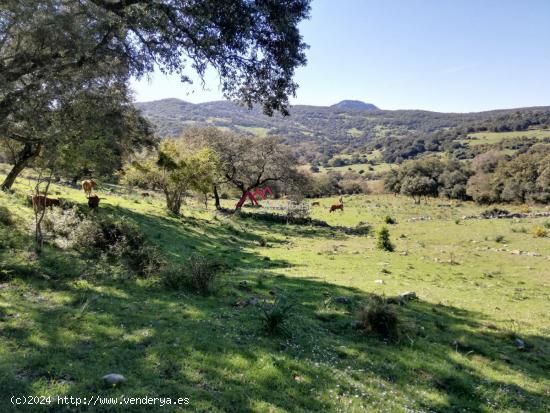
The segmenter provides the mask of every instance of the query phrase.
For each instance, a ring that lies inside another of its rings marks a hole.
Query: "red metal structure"
[[[238,209],[242,207],[242,206],[248,197],[249,198],[253,204],[253,205],[258,206],[259,204],[256,198],[258,195],[263,199],[267,199],[267,194],[269,194],[273,197],[273,192],[269,186],[266,186],[262,189],[259,187],[254,190],[254,192],[247,191],[241,198],[237,204],[236,205],[236,209]]]

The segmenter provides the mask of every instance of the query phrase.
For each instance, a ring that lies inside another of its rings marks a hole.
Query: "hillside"
[[[370,103],[366,103],[362,101],[354,100],[344,100],[336,104],[330,106],[330,107],[338,109],[343,109],[364,110],[376,110],[380,109],[376,106]]]
[[[278,115],[269,118],[258,109],[250,110],[227,101],[222,101],[194,104],[176,99],[166,99],[135,104],[152,123],[161,137],[178,136],[188,125],[208,125],[261,136],[273,135],[282,137],[305,162],[325,164],[336,155],[364,155],[376,149],[382,149],[382,160],[389,162],[410,158],[427,151],[456,151],[461,158],[474,156],[464,141],[472,133],[482,131],[500,132],[519,131],[535,128],[543,129],[550,124],[550,107],[523,108],[473,113],[444,113],[416,110],[380,110],[369,106],[368,110],[349,109],[350,101],[344,101],[330,107],[297,105],[291,108],[291,116],[285,117]]]
[[[144,198],[126,188],[102,184],[98,190],[103,200],[97,213],[88,211],[82,191],[54,184],[52,194],[65,201],[65,211],[55,208],[47,213],[61,228],[54,236],[48,231],[47,245],[41,256],[35,255],[30,227],[34,213],[25,201],[31,181],[20,178],[13,194],[0,194],[0,385],[5,394],[93,397],[188,397],[191,404],[185,409],[166,405],[165,412],[362,412],[366,411],[409,412],[447,411],[476,412],[548,411],[549,333],[547,319],[549,308],[548,238],[534,238],[531,228],[550,224],[547,218],[464,220],[460,217],[480,213],[483,209],[469,202],[443,207],[433,200],[429,205],[414,205],[410,199],[394,195],[345,197],[346,211],[330,214],[327,207],[336,199],[319,199],[321,207],[313,209],[312,216],[334,225],[352,226],[367,221],[374,232],[353,236],[335,229],[268,222],[237,215],[219,215],[190,200],[180,218],[167,213],[160,194]],[[184,271],[191,255],[198,254],[223,265],[214,292],[204,295],[163,282],[167,273],[155,268],[144,278],[127,266],[123,248],[100,251],[71,247],[79,220],[105,223],[144,237],[172,267]],[[419,298],[390,308],[399,319],[400,340],[394,343],[375,333],[354,327],[361,308],[379,295],[391,296],[413,290]],[[271,335],[262,325],[262,306],[282,296],[294,304],[284,317],[285,330]],[[397,222],[389,228],[396,253],[377,250],[374,234],[389,213]],[[150,406],[91,406],[84,411],[158,411]],[[42,412],[45,406],[13,406],[0,397],[2,412]],[[128,381],[119,387],[102,385],[101,377],[109,372],[123,374]],[[50,411],[74,411],[54,404]],[[71,214],[71,203],[80,211],[75,220]],[[446,236],[452,226],[453,238]]]

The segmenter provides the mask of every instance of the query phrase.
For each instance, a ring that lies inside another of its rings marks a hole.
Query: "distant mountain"
[[[331,107],[341,109],[365,110],[377,110],[380,109],[376,106],[370,103],[366,103],[362,101],[356,100],[343,100],[338,103],[331,106]]]
[[[469,134],[478,131],[504,132],[509,131],[521,131],[531,128],[548,128],[550,124],[550,107],[521,108],[474,113],[444,113],[416,110],[381,110],[370,104],[356,101],[344,101],[332,106],[316,106],[298,105],[290,107],[290,116],[284,117],[279,114],[269,117],[256,108],[249,110],[230,101],[218,101],[196,104],[177,99],[165,99],[156,101],[135,103],[136,107],[151,121],[160,137],[178,137],[185,128],[193,125],[212,126],[231,131],[259,136],[278,136],[294,149],[296,154],[304,161],[323,164],[336,156],[362,155],[377,149],[381,151],[383,161],[396,162],[417,156],[425,152],[456,151],[463,157],[475,156],[466,142]]]

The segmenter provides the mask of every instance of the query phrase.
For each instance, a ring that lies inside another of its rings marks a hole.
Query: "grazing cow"
[[[86,180],[82,182],[82,188],[84,191],[87,197],[89,197],[91,194],[93,189],[97,187],[97,183],[92,179],[88,180]]]
[[[93,194],[88,197],[88,205],[90,209],[97,209],[99,205],[100,198],[97,195]]]
[[[317,202],[312,202],[311,205],[312,207],[316,206],[320,206],[320,202],[316,201]]]
[[[343,213],[344,209],[344,206],[342,198],[341,199],[340,197],[339,202],[340,203],[334,204],[330,207],[330,213],[337,210],[341,210]]]
[[[60,206],[60,199],[46,197],[45,195],[36,195],[36,194],[31,197],[33,208],[36,212],[40,211],[47,207],[58,206]]]

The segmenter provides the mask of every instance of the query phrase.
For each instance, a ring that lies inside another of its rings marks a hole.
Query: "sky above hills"
[[[340,2],[328,0],[313,0],[310,20],[303,22],[300,27],[305,40],[309,45],[307,66],[297,69],[295,80],[301,85],[291,104],[331,105],[344,99],[355,99],[372,103],[383,109],[421,109],[449,112],[465,112],[517,107],[550,105],[550,0],[464,0],[454,1],[428,0],[395,0],[391,1],[361,0],[348,0]],[[165,76],[156,71],[150,80],[132,81],[138,102],[174,97],[196,103],[222,99],[216,74],[209,70],[204,88],[197,78],[194,85],[181,84],[177,76]]]

